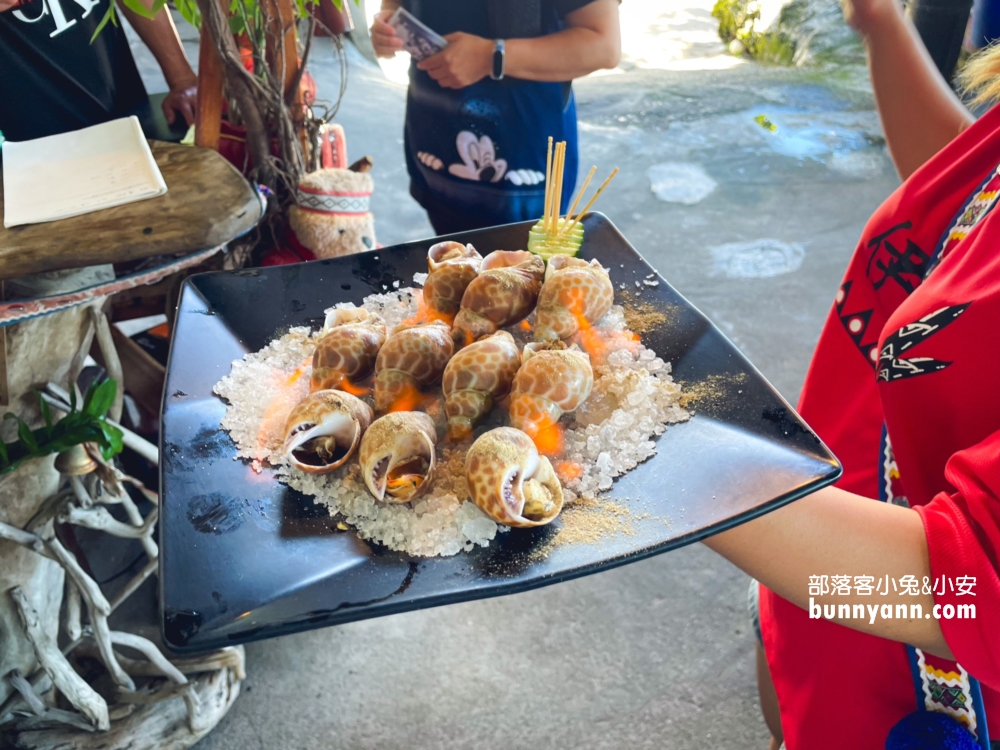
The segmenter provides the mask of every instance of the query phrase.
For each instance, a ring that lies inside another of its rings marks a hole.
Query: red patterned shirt
[[[942,632],[959,663],[937,661],[925,676],[926,706],[952,714],[968,725],[975,720],[953,687],[976,677],[982,686],[982,701],[996,740],[1000,734],[1000,579],[996,570],[1000,549],[1000,212],[993,212],[1000,188],[1000,107],[995,107],[913,174],[882,205],[867,224],[823,330],[802,392],[800,412],[845,465],[840,487],[860,495],[911,506],[920,514],[927,534],[936,604],[976,604],[976,618],[941,620]],[[904,645],[864,634],[808,614],[762,587],[760,604],[764,645],[779,701],[788,750],[882,750],[890,727],[918,708],[918,684]],[[959,579],[975,578],[974,595],[953,587]]]

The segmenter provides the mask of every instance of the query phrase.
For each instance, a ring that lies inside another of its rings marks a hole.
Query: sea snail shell
[[[563,414],[575,411],[589,396],[593,386],[593,371],[589,356],[577,348],[555,348],[565,346],[558,342],[548,349],[544,344],[527,344],[522,354],[523,362],[514,380],[510,408],[510,424],[534,436],[540,431],[553,426]]]
[[[311,391],[315,391],[341,387],[345,381],[354,385],[370,375],[374,368],[377,355],[386,338],[386,326],[381,318],[362,308],[336,308],[328,314],[324,328],[326,332],[317,344],[313,357],[313,366],[310,383]]]
[[[427,414],[420,412],[396,412],[381,417],[371,424],[361,441],[359,456],[364,481],[369,490],[376,499],[394,503],[406,503],[423,494],[429,488],[436,461],[435,449],[436,433],[434,422]]]
[[[483,258],[479,274],[469,285],[462,298],[461,308],[455,318],[453,330],[456,346],[460,348],[496,331],[518,322],[528,316],[534,308],[542,282],[545,264],[540,258],[526,251],[496,251]]]
[[[428,251],[428,275],[423,287],[424,301],[430,309],[442,315],[452,317],[458,312],[465,290],[477,275],[483,258],[471,244],[465,245],[451,241],[434,244]]]
[[[286,421],[284,451],[290,463],[305,472],[315,474],[329,473],[343,465],[356,451],[362,435],[371,423],[373,416],[371,408],[364,402],[350,394],[334,390],[322,390],[310,394],[292,409]]]
[[[473,502],[491,518],[497,522],[511,527],[530,527],[544,525],[556,518],[562,509],[563,498],[561,485],[548,459],[540,455],[531,439],[524,432],[510,427],[501,427],[486,432],[475,441],[466,456],[466,478]]]
[[[536,312],[534,337],[536,341],[552,341],[569,338],[585,326],[591,326],[599,321],[611,308],[614,298],[614,289],[607,270],[595,259],[589,262],[575,257],[557,255],[549,260],[544,282],[539,294]]]
[[[467,346],[457,353],[449,362],[445,369],[442,381],[450,439],[462,439],[468,436],[476,424],[493,408],[494,402],[509,393],[515,375],[521,364],[521,357],[513,337],[507,331],[500,331]]]
[[[390,336],[380,350],[375,365],[374,399],[376,412],[380,414],[392,411],[408,411],[414,409],[420,390],[439,381],[454,351],[454,345],[447,325],[438,322],[398,330]]]

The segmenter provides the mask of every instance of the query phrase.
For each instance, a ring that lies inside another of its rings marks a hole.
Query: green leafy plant
[[[755,0],[717,0],[712,11],[712,16],[719,21],[718,33],[723,42],[729,43],[736,40],[742,43],[751,57],[761,62],[785,65],[790,64],[794,57],[796,47],[795,42],[782,31],[759,29],[758,24],[761,14],[760,4]]]
[[[32,430],[24,420],[9,412],[4,415],[4,420],[16,421],[18,439],[11,443],[0,442],[0,474],[9,473],[26,460],[62,452],[81,443],[95,443],[99,448],[102,456],[107,460],[121,451],[123,446],[121,430],[107,422],[105,415],[115,399],[117,386],[114,380],[106,380],[101,383],[92,385],[87,391],[81,408],[77,409],[75,393],[70,392],[71,411],[54,425],[48,403],[39,394],[40,408],[44,422],[44,427]]]
[[[262,47],[264,42],[263,36],[264,18],[257,0],[231,0],[229,9],[230,27],[233,34],[248,34]],[[174,5],[182,17],[199,31],[201,27],[201,14],[195,0],[175,0]],[[139,0],[118,0],[126,7],[141,16],[152,19],[167,4],[167,0],[155,0],[149,8]],[[118,26],[116,0],[112,0],[106,12],[94,32],[91,41],[93,41],[109,22],[114,26]],[[295,0],[299,17],[304,18],[309,14],[308,6],[317,6],[322,0]],[[343,0],[325,0],[333,3],[338,10],[343,10]],[[355,0],[356,4],[360,4],[360,0]]]

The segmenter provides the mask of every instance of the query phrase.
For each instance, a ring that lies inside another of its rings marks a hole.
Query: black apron
[[[543,212],[547,145],[547,137],[567,143],[561,210],[566,210],[577,177],[578,159],[575,101],[569,84],[527,81],[509,78],[499,81],[486,78],[461,90],[443,89],[424,72],[411,65],[405,131],[405,154],[411,181],[411,194],[432,214],[441,205],[472,218],[479,227],[540,218]],[[563,26],[554,6],[542,0],[408,0],[405,7],[440,35],[461,31],[491,39],[533,37],[556,32]]]

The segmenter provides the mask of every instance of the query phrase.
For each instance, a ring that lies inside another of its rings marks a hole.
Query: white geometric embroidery
[[[918,657],[918,670],[920,674],[924,698],[925,710],[943,713],[952,717],[964,725],[978,739],[976,710],[973,704],[973,697],[968,672],[958,664],[959,673],[942,671],[926,664],[924,653],[919,649],[913,648]],[[949,698],[950,703],[943,702],[941,696],[934,696],[935,691],[943,694],[942,686],[960,689],[962,697],[959,708],[955,708],[956,699]],[[932,685],[938,689],[932,690]]]
[[[363,214],[369,212],[370,196],[348,196],[324,195],[298,190],[296,196],[297,205],[302,208],[325,213],[352,213]]]
[[[895,457],[889,436],[886,432],[882,467],[883,473],[883,485],[885,489],[886,497],[886,502],[904,507],[909,507],[908,499],[904,495],[894,493],[900,482],[900,478],[898,466]]]

